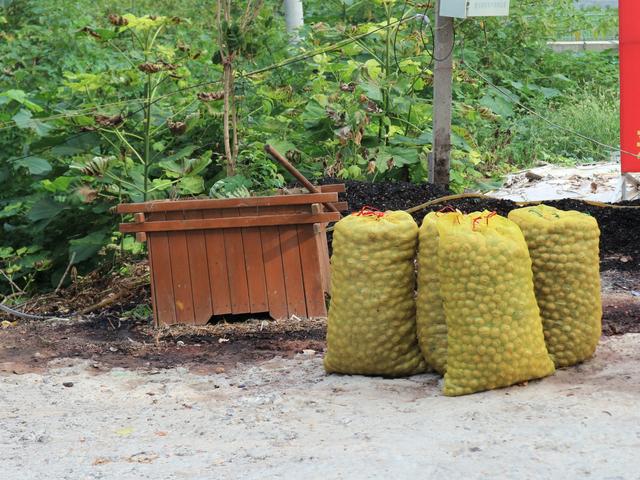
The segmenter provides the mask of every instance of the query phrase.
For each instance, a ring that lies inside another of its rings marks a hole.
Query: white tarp
[[[552,165],[545,165],[509,175],[502,188],[488,193],[490,196],[517,201],[538,201],[570,198],[609,202],[618,202],[621,198],[621,178],[619,161],[589,165],[583,165],[567,167]]]

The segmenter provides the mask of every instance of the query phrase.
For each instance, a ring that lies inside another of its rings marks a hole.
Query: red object
[[[360,211],[352,214],[352,215],[357,216],[374,216],[378,219],[385,216],[385,213],[374,207],[368,206],[363,206]]]
[[[619,0],[619,14],[620,32],[619,36],[620,68],[620,78],[621,90],[620,95],[621,109],[621,149],[628,152],[640,154],[640,20],[640,0]],[[635,173],[640,172],[640,158],[623,152],[621,156],[622,173]]]

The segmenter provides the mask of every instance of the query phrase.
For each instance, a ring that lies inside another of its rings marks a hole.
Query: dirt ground
[[[270,478],[341,479],[413,478],[522,479],[639,479],[640,423],[640,334],[604,338],[594,359],[580,366],[557,372],[553,377],[520,386],[458,398],[442,397],[439,377],[430,374],[396,380],[323,374],[321,354],[311,351],[288,358],[280,356],[237,364],[229,370],[201,374],[181,366],[163,370],[106,368],[88,359],[57,359],[41,371],[19,375],[0,374],[0,465],[3,479],[63,480],[92,479],[261,479]]]
[[[152,328],[147,320],[117,320],[127,305],[81,319],[21,322],[0,331],[0,467],[3,479],[221,479],[306,478],[310,479],[447,478],[460,475],[474,480],[491,477],[521,479],[557,478],[640,479],[640,409],[640,318],[639,275],[628,271],[603,272],[604,336],[595,358],[583,365],[557,372],[555,376],[521,386],[454,399],[441,396],[441,378],[428,374],[401,380],[325,375],[322,366],[325,320],[251,321],[194,327]]]
[[[225,322],[198,327],[182,326],[158,329],[153,328],[150,318],[138,319],[123,319],[127,310],[135,307],[135,302],[126,302],[103,311],[80,318],[72,317],[68,320],[21,321],[8,328],[0,329],[0,374],[19,374],[45,371],[50,361],[62,358],[82,359],[91,361],[96,371],[107,370],[115,367],[152,370],[183,366],[200,373],[209,373],[224,369],[234,368],[237,364],[260,362],[278,356],[290,358],[307,350],[323,352],[325,347],[326,319],[274,321],[267,319],[255,319],[238,322]],[[603,299],[603,335],[610,336],[640,332],[640,272],[607,270],[602,273]]]

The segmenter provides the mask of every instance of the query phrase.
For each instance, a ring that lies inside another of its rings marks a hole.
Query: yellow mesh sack
[[[592,217],[576,211],[563,211],[543,205],[513,210],[508,217],[518,224],[524,233],[533,263],[535,290],[542,317],[547,348],[557,367],[570,366],[588,359],[594,354],[601,335],[602,309],[599,266],[599,228],[596,220]]]
[[[328,318],[327,347],[324,363],[327,372],[397,377],[421,373],[427,369],[418,345],[416,334],[414,289],[415,285],[415,273],[414,260],[417,244],[418,228],[412,217],[404,212],[378,212],[364,211],[359,214],[351,215],[339,221],[334,229],[331,282],[332,295]]]
[[[440,239],[437,226],[438,222],[452,223],[471,222],[470,218],[458,211],[453,212],[431,212],[424,219],[419,231],[418,269],[417,308],[417,334],[421,350],[429,367],[444,376],[446,369],[447,343],[447,332],[446,319],[440,291],[440,275],[438,269],[438,247]]]
[[[466,222],[457,223],[437,222],[440,239],[438,253],[441,292],[447,323],[447,361],[444,388],[445,395],[455,396],[508,386],[527,380],[545,377],[554,372],[554,366],[545,346],[541,318],[534,294],[532,268],[526,243],[518,226],[506,218],[487,213],[472,219],[471,226]]]

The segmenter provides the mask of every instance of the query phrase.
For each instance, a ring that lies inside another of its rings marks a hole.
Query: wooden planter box
[[[134,222],[120,224],[120,232],[137,234],[147,240],[151,273],[152,299],[156,325],[186,324],[203,325],[214,315],[259,313],[268,312],[275,319],[289,318],[295,315],[302,318],[326,316],[325,294],[329,287],[329,261],[325,227],[326,223],[339,220],[340,214],[327,211],[323,204],[332,203],[340,210],[347,210],[347,203],[338,203],[338,192],[344,191],[344,185],[322,186],[322,193],[236,199],[163,201],[118,205],[116,212],[122,214],[134,214]]]

